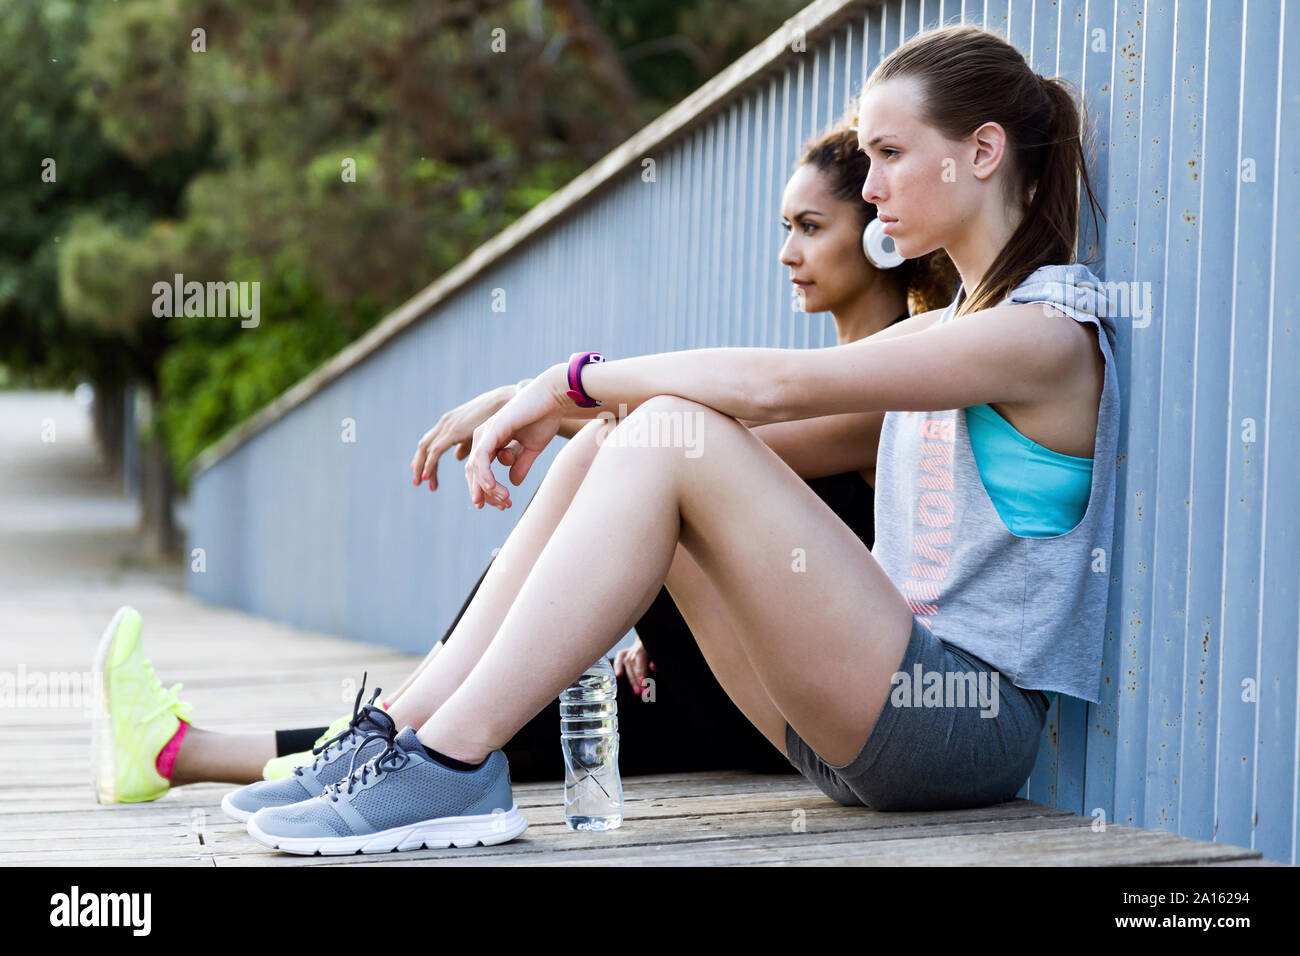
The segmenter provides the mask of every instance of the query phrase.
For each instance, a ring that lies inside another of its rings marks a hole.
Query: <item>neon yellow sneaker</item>
[[[356,716],[355,712],[344,715],[328,726],[323,734],[315,740],[312,750],[289,754],[273,758],[266,763],[263,770],[263,780],[273,781],[286,778],[298,767],[310,766],[319,752],[323,749],[326,743],[340,737],[350,728]],[[386,711],[388,707],[387,702],[379,701],[377,705]]]
[[[154,801],[170,789],[169,773],[178,746],[170,746],[184,722],[192,720],[192,707],[176,698],[182,684],[164,690],[141,646],[141,616],[135,609],[125,605],[118,610],[101,638],[93,665],[99,697],[92,740],[96,794],[99,803]],[[166,762],[166,775],[159,772],[159,762]]]
[[[266,763],[263,770],[263,780],[276,780],[286,778],[295,767],[309,765],[313,759],[313,751],[305,751],[273,758]],[[328,740],[338,736],[350,726],[353,714],[347,714],[330,724],[325,731],[314,743],[313,748],[318,749]]]

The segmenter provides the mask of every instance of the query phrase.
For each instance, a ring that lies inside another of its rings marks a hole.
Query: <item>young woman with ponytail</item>
[[[862,190],[902,255],[913,259],[943,248],[962,277],[958,295],[944,310],[912,317],[864,339],[827,350],[715,348],[550,367],[475,432],[465,476],[473,504],[510,507],[509,491],[490,470],[500,448],[518,448],[510,479],[519,482],[566,417],[598,415],[595,402],[632,409],[622,423],[589,425],[610,433],[640,414],[691,413],[703,416],[708,452],[697,457],[606,440],[502,619],[472,637],[486,650],[417,732],[421,746],[472,764],[490,757],[649,604],[682,547],[710,582],[732,627],[697,638],[718,680],[758,730],[824,792],[842,803],[915,810],[981,806],[1013,798],[1034,764],[1051,691],[1099,703],[1119,413],[1114,321],[1098,303],[1099,279],[1075,258],[1080,183],[1097,215],[1085,162],[1081,113],[1063,81],[1041,78],[1005,40],[979,28],[958,25],[920,34],[884,58],[861,94],[856,137],[871,162]],[[875,544],[870,551],[743,421],[783,422],[884,410],[876,467]],[[577,585],[586,599],[581,615],[552,597]],[[439,658],[420,677],[434,685]]]

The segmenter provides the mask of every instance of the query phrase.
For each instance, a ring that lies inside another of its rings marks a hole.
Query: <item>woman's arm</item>
[[[877,341],[916,333],[927,329],[940,319],[945,310],[932,310],[893,324],[868,337],[870,340]],[[880,426],[878,418],[869,422],[864,422],[860,424],[865,431],[861,434],[868,435],[873,428],[877,438]],[[740,423],[751,428],[765,423],[741,418]],[[874,467],[875,454],[873,450],[870,456],[870,464],[858,467]],[[817,476],[800,474],[803,477],[819,477]]]
[[[1073,381],[1092,358],[1087,351],[1096,347],[1081,324],[1049,306],[1039,303],[996,307],[912,334],[872,336],[847,345],[818,349],[718,348],[672,352],[585,365],[582,375],[583,390],[605,406],[579,409],[567,395],[567,363],[552,366],[477,429],[465,469],[473,504],[509,507],[508,491],[492,475],[491,464],[500,449],[517,440],[520,448],[509,475],[518,486],[566,418],[612,417],[616,407],[619,418],[657,395],[678,395],[734,417],[762,422],[795,421],[822,416],[873,411],[949,409],[996,402],[1034,403],[1059,395],[1064,383]]]
[[[609,406],[632,410],[658,394],[679,395],[739,419],[760,422],[792,421],[821,416],[865,411],[946,409],[996,402],[1033,402],[1056,393],[1064,376],[1077,369],[1087,343],[1074,320],[1042,304],[1018,304],[990,309],[912,334],[874,335],[850,344],[817,349],[717,348],[672,352],[586,365],[581,380],[587,394]],[[562,396],[567,388],[567,367],[559,364],[547,372],[550,388],[566,406],[564,416],[596,417],[603,409],[579,409]]]

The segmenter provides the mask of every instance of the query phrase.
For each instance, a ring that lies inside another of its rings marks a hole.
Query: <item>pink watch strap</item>
[[[599,352],[573,353],[570,359],[568,369],[568,381],[569,387],[567,394],[577,406],[585,408],[600,407],[602,403],[591,398],[582,387],[581,380],[581,370],[588,362],[605,362],[604,358]]]

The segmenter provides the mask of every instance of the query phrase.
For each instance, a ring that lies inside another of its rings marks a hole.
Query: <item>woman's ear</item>
[[[999,167],[1005,155],[1007,140],[1004,128],[996,122],[988,122],[983,124],[970,134],[968,141],[975,151],[971,163],[972,175],[981,180],[991,177]]]

